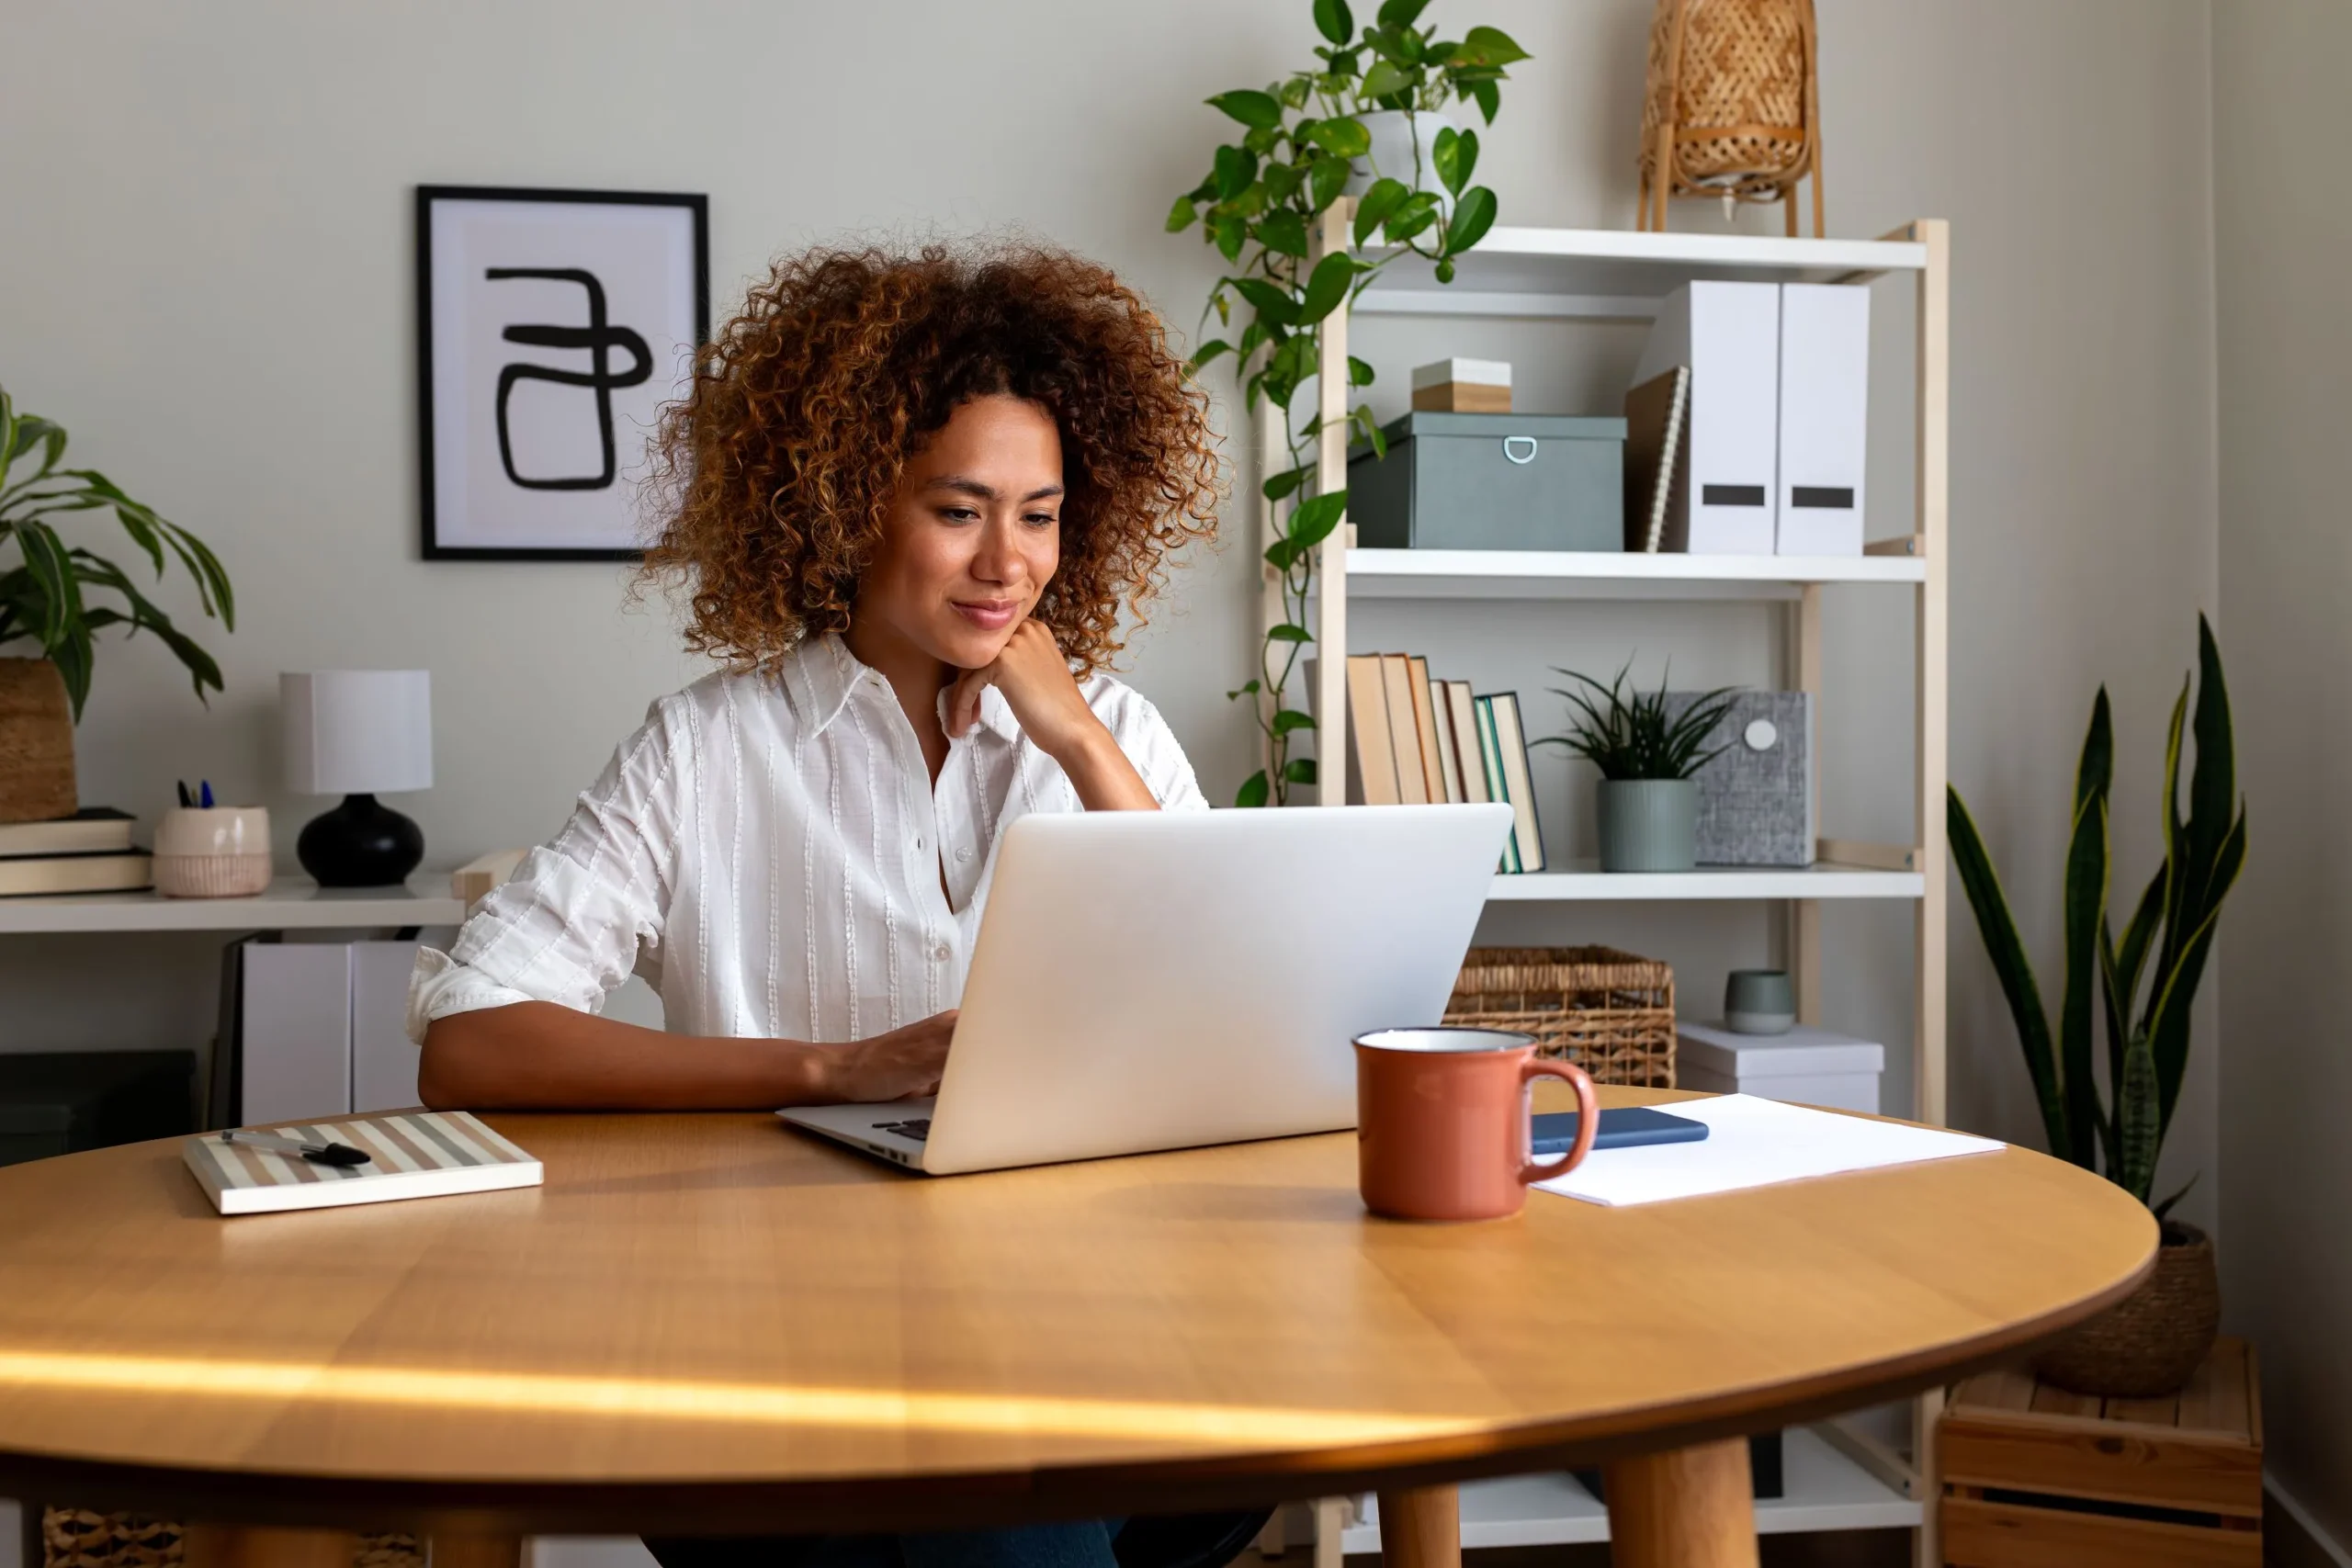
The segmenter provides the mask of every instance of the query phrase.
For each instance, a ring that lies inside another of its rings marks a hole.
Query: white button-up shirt
[[[888,682],[856,660],[835,636],[808,639],[771,672],[712,675],[656,702],[551,842],[532,852],[466,922],[449,953],[423,949],[412,981],[408,1029],[418,1041],[434,1017],[534,998],[594,1011],[634,970],[655,986],[672,1032],[839,1043],[868,1038],[957,1005],[1003,830],[1022,815],[1083,809],[1061,766],[1027,740],[1001,693],[987,689],[974,730],[956,740],[933,786],[917,738]],[[1190,764],[1157,709],[1130,688],[1099,674],[1080,689],[1164,808],[1206,808]]]

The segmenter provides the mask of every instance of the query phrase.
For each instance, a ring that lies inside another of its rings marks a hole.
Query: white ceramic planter
[[[1698,787],[1695,780],[1602,780],[1596,784],[1600,870],[1614,873],[1688,872],[1694,868]]]
[[[153,863],[155,890],[163,896],[180,897],[251,897],[266,891],[273,876],[269,820],[266,807],[182,808],[167,811],[157,827]]]
[[[1345,194],[1361,197],[1378,177],[1393,177],[1409,186],[1417,186],[1436,194],[1444,220],[1451,220],[1452,199],[1438,178],[1433,158],[1435,139],[1442,129],[1461,130],[1449,116],[1434,111],[1377,110],[1356,115],[1371,135],[1370,153],[1352,161],[1351,176],[1343,188]],[[1417,182],[1416,143],[1419,156]]]

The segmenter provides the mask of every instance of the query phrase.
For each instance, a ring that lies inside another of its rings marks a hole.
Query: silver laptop
[[[1335,1130],[1355,1125],[1354,1035],[1439,1021],[1488,892],[1512,815],[1503,804],[1031,816],[1012,824],[1002,840],[942,1085],[935,1100],[783,1110],[784,1121],[922,1173],[960,1173]]]

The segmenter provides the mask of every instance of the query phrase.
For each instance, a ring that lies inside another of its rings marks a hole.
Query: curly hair
[[[1079,671],[1098,670],[1121,649],[1121,607],[1140,626],[1170,550],[1214,535],[1220,479],[1205,395],[1190,378],[1154,311],[1102,266],[1053,249],[1007,244],[967,250],[932,245],[912,255],[821,248],[779,260],[704,354],[684,398],[666,409],[654,446],[652,493],[664,516],[639,574],[691,587],[686,646],[742,670],[772,663],[807,637],[845,630],[904,466],[967,400],[1008,393],[1043,407],[1058,427],[1065,469],[1059,566],[1033,610]]]

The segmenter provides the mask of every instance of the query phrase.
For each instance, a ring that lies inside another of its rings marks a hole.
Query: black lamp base
[[[309,821],[298,838],[297,853],[300,865],[322,886],[369,887],[401,885],[423,859],[424,842],[420,828],[410,818],[379,804],[372,794],[347,795],[339,806]]]

